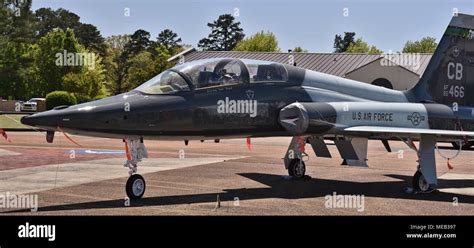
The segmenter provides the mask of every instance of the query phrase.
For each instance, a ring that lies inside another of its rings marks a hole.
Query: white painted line
[[[4,147],[9,148],[19,148],[40,149],[56,149],[69,151],[74,150],[82,150],[87,148],[71,147],[47,146],[27,145],[26,145],[9,145]],[[203,156],[222,157],[227,157],[228,155],[215,154],[201,153],[186,152],[187,155],[199,155]],[[149,155],[150,154],[175,154],[177,158],[178,156],[179,158],[179,151],[173,152],[166,151],[162,151],[148,150]],[[109,151],[114,149],[89,148],[91,149],[88,150],[103,151]],[[121,149],[117,149],[118,152]],[[2,147],[1,145],[0,143],[0,147]],[[125,150],[124,148],[123,151]],[[125,157],[124,155],[123,158]]]
[[[438,190],[441,192],[455,194],[463,195],[474,196],[474,188],[470,187],[472,188],[445,188]]]
[[[120,158],[110,158],[97,160],[71,163],[48,165],[0,171],[0,195],[4,195],[7,191],[11,194],[23,194],[47,190],[55,188],[59,188],[100,181],[124,177],[128,177],[128,169],[123,167],[124,159]],[[142,174],[188,167],[206,164],[221,162],[225,160],[229,160],[245,158],[241,156],[228,156],[226,157],[217,157],[195,158],[184,159],[172,158],[153,158],[145,159],[138,165],[138,172]]]
[[[474,196],[474,188],[472,187],[466,187],[462,188],[443,188],[439,190],[442,192],[456,194]],[[447,173],[439,177],[439,179],[452,180],[474,180],[474,174],[469,174],[451,173]]]
[[[454,173],[450,173],[448,172],[439,177],[440,179],[453,180],[474,180],[474,174],[466,174]]]
[[[7,150],[1,149],[0,150],[0,157],[3,156],[10,156],[17,155],[21,155],[21,153],[12,152]]]

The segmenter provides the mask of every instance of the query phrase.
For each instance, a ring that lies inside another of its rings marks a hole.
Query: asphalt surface
[[[288,177],[282,159],[290,140],[284,137],[252,139],[252,150],[248,150],[244,139],[224,140],[217,144],[212,141],[201,142],[192,140],[187,147],[184,142],[156,141],[145,141],[150,157],[139,165],[139,172],[146,180],[147,188],[143,199],[131,202],[127,201],[124,187],[128,176],[127,169],[122,165],[125,161],[124,144],[119,140],[75,136],[71,137],[83,147],[78,147],[65,139],[61,134],[57,134],[53,144],[46,143],[44,134],[33,132],[29,133],[9,133],[12,144],[0,139],[0,195],[37,195],[39,208],[36,212],[22,209],[0,207],[0,215],[223,215],[474,215],[474,151],[463,151],[456,159],[452,160],[453,170],[447,168],[446,161],[437,153],[437,165],[439,192],[432,194],[414,194],[406,192],[406,188],[411,186],[411,178],[416,169],[416,154],[400,142],[391,142],[393,153],[388,153],[379,141],[369,141],[369,167],[355,167],[341,166],[341,159],[334,145],[328,146],[334,158],[317,158],[307,145],[309,159],[306,163],[307,179],[295,180]],[[457,151],[441,149],[443,156],[452,156]]]

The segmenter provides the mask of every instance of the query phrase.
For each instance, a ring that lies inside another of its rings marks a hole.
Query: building
[[[299,67],[368,83],[393,89],[402,90],[410,89],[419,80],[427,66],[432,54],[418,54],[414,55],[400,54],[359,54],[337,53],[293,53],[271,52],[248,52],[226,51],[199,51],[194,48],[190,48],[170,58],[169,61],[184,62],[210,58],[222,58],[226,57],[233,58],[262,60],[293,64]]]

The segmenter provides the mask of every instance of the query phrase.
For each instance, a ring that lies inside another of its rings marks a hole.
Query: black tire
[[[454,149],[458,150],[459,148],[459,146],[457,142],[453,142],[451,143]]]
[[[470,141],[471,142],[465,143],[463,140],[462,150],[469,150],[474,144],[474,142]],[[458,142],[452,142],[452,146],[457,150],[459,150],[460,146]]]
[[[145,192],[146,186],[145,180],[144,179],[141,175],[137,174],[132,174],[128,179],[126,183],[126,193],[129,198],[129,199],[134,200],[142,198]]]
[[[412,181],[412,185],[415,192],[427,192],[431,191],[431,187],[430,186],[426,181],[422,173],[418,170],[414,175]]]
[[[292,177],[298,179],[299,179],[303,178],[305,175],[305,163],[299,159],[292,159],[289,165],[288,170],[288,174]]]

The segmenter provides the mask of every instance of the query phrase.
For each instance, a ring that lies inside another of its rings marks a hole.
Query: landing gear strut
[[[147,158],[148,156],[146,148],[143,143],[143,139],[136,138],[124,139],[126,148],[126,152],[127,160],[123,166],[128,168],[130,177],[128,179],[126,185],[126,193],[129,199],[134,200],[139,199],[145,194],[146,184],[144,179],[141,175],[137,174],[138,167],[138,163],[142,161],[142,158]]]

